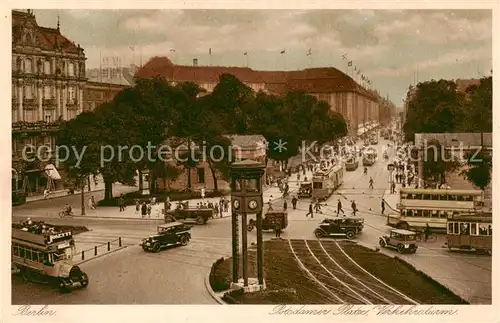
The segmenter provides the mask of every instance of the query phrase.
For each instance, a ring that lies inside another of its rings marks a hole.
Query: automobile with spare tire
[[[364,219],[359,217],[342,217],[344,218],[332,219],[324,219],[314,231],[314,233],[317,238],[330,237],[345,237],[351,240],[355,238],[358,234],[362,232],[364,225]]]
[[[394,229],[390,231],[389,235],[385,235],[379,238],[379,245],[383,248],[389,248],[396,249],[400,254],[407,253],[415,253],[418,248],[417,241],[417,237],[418,233],[413,231],[401,229]]]
[[[157,228],[157,233],[147,238],[142,240],[141,246],[144,251],[157,252],[166,247],[173,245],[180,245],[184,246],[187,245],[191,238],[191,234],[190,232],[191,226],[178,222],[172,222],[165,224],[159,225]]]

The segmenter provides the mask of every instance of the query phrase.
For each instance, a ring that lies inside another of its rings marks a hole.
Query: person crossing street
[[[352,211],[352,215],[355,216],[356,216],[357,208],[356,202],[353,199],[351,205]]]
[[[373,186],[373,182],[374,182],[372,177],[370,177],[369,184],[369,188],[371,189],[375,188]]]
[[[338,199],[337,208],[337,216],[341,215],[340,214],[341,211],[342,213],[345,217],[345,213],[342,207],[342,203],[340,199]]]
[[[382,198],[381,203],[381,214],[384,215],[385,209],[385,202],[384,198]]]

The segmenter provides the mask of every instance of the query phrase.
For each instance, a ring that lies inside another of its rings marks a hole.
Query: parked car
[[[392,229],[389,235],[386,235],[379,238],[379,244],[383,249],[384,247],[396,249],[400,254],[406,253],[415,253],[419,247],[416,243],[418,233],[413,231],[401,229]]]
[[[286,210],[271,210],[271,211],[266,212],[262,220],[262,230],[273,230],[276,228],[276,224],[279,224],[282,230],[286,228],[288,224],[288,216]],[[255,219],[250,219],[247,225],[247,231],[252,231],[257,224]]]
[[[209,219],[213,218],[213,209],[209,208],[177,208],[173,210],[168,210],[165,215],[165,223],[177,222],[188,223],[194,223],[202,225],[207,223]]]
[[[363,230],[364,224],[364,218],[356,217],[332,219],[324,219],[314,231],[315,237],[320,238],[330,236],[338,236],[342,237],[344,236],[349,239],[353,239]]]
[[[161,249],[171,245],[180,245],[184,246],[188,244],[188,243],[191,238],[191,234],[190,232],[191,226],[178,222],[171,222],[173,223],[164,224],[157,226],[157,233],[145,239],[143,239],[141,245],[144,251],[159,252]]]

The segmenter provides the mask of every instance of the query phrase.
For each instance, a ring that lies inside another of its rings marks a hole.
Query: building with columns
[[[49,28],[38,25],[33,10],[18,11],[13,9],[12,14],[12,163],[13,173],[19,174],[17,189],[22,189],[29,195],[41,194],[46,187],[53,191],[63,189],[64,173],[60,165],[54,164],[54,153],[56,142],[56,135],[61,122],[72,119],[84,111],[94,110],[98,105],[111,100],[126,86],[99,82],[87,82],[84,49],[63,35],[58,21],[57,28]],[[62,179],[54,180],[50,177],[53,171],[47,170],[58,165],[57,171]],[[35,155],[43,160],[32,160]],[[34,150],[26,149],[32,146]]]
[[[343,115],[347,122],[350,135],[355,135],[367,124],[376,124],[380,122],[379,103],[379,97],[372,91],[366,89],[360,85],[349,76],[335,68],[311,68],[295,71],[258,71],[243,67],[199,66],[195,59],[192,66],[175,65],[166,57],[154,57],[138,70],[135,76],[139,78],[150,78],[158,76],[162,76],[172,83],[191,81],[196,83],[209,92],[213,91],[222,74],[232,74],[256,92],[261,91],[277,95],[282,95],[291,90],[301,90],[329,103],[332,111],[338,112]]]

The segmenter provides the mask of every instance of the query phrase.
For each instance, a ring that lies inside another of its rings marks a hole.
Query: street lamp
[[[232,273],[233,283],[238,283],[239,262],[238,255],[238,228],[239,224],[238,216],[241,215],[242,225],[241,233],[242,237],[242,265],[243,271],[244,287],[248,287],[248,272],[247,229],[247,214],[256,214],[257,226],[257,261],[258,279],[259,285],[263,286],[263,277],[262,222],[263,197],[262,188],[262,180],[265,166],[258,162],[251,160],[245,160],[236,162],[231,165],[231,191],[232,213],[232,249],[233,269]]]

